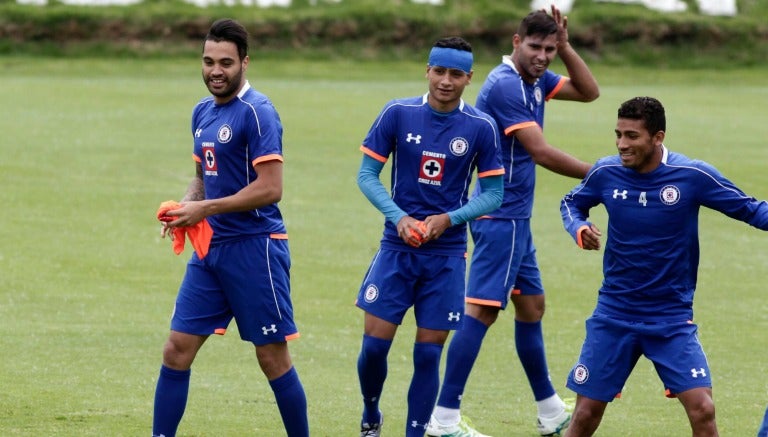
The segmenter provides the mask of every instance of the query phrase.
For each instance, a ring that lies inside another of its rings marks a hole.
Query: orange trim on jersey
[[[565,77],[561,77],[560,81],[559,82],[553,90],[545,97],[545,101],[548,101],[557,94],[564,85],[569,79],[570,78]]]
[[[296,332],[296,333],[285,336],[285,340],[287,341],[299,338],[300,337],[300,333]]]
[[[226,328],[217,328],[214,330],[214,334],[219,335],[224,335],[226,332],[227,331]]]
[[[673,394],[670,389],[665,389],[665,397],[672,399],[673,398],[677,398],[677,395]]]
[[[521,295],[522,293],[523,292],[519,289],[514,289],[511,291],[511,295]]]
[[[616,399],[621,399],[622,395],[622,393],[621,392],[617,393],[614,397]]]
[[[520,123],[507,127],[504,131],[505,136],[510,136],[514,132],[521,129],[535,126],[539,126],[538,125],[535,121],[529,121],[521,123]]]
[[[193,154],[192,156],[194,161],[196,161],[198,163],[202,163],[202,159],[196,155]]]
[[[286,233],[275,233],[269,235],[269,238],[274,239],[283,240],[287,240],[288,238],[288,234]]]
[[[252,165],[254,166],[261,163],[271,161],[275,161],[283,162],[283,158],[281,155],[277,154],[268,154],[270,155],[265,155],[257,158],[252,161]]]
[[[466,299],[465,297],[465,302],[483,306],[485,306],[501,308],[501,302],[490,300],[485,299],[471,298],[467,297]]]
[[[580,248],[583,248],[582,233],[585,230],[589,228],[589,226],[585,225],[583,225],[578,229],[576,233],[577,241],[576,240],[577,244]]]
[[[504,175],[506,171],[502,168],[500,169],[496,169],[478,173],[478,178],[481,178],[491,176],[497,176]]]
[[[383,163],[386,163],[388,158],[384,156],[378,154],[361,144],[360,149],[363,153],[376,160]]]

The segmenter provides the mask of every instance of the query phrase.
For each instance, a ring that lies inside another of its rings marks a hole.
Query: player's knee
[[[699,401],[687,408],[687,414],[692,425],[702,425],[712,423],[715,421],[715,410],[714,401],[709,397],[703,397]]]
[[[175,370],[186,370],[190,368],[195,355],[195,351],[189,348],[185,348],[180,344],[170,339],[165,343],[163,350],[163,361],[164,365]]]
[[[268,379],[272,380],[282,375],[290,369],[292,365],[288,350],[284,343],[256,347],[256,354],[257,360],[262,371]]]
[[[542,320],[545,310],[545,302],[543,296],[531,296],[528,298],[513,300],[515,308],[515,318],[518,320],[523,322],[534,323]]]

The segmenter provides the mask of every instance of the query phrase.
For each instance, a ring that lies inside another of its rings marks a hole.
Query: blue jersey
[[[194,159],[202,164],[206,200],[235,194],[257,178],[253,165],[270,160],[282,160],[282,125],[278,114],[268,97],[253,89],[247,82],[237,96],[222,106],[215,104],[212,96],[203,99],[194,107],[191,124],[194,141]],[[212,244],[250,236],[267,236],[273,234],[285,234],[285,228],[277,203],[254,210],[213,215],[207,218],[213,230]]]
[[[515,130],[538,125],[543,131],[545,102],[550,99],[559,91],[566,79],[548,70],[533,85],[525,82],[516,70],[510,56],[505,56],[502,63],[491,71],[485,81],[477,97],[476,107],[493,118],[501,135],[501,157],[506,173],[505,178],[503,203],[501,207],[489,215],[494,218],[515,219],[529,219],[532,212],[535,182],[535,163],[530,155],[514,135]]]
[[[428,94],[423,96],[393,100],[385,106],[373,124],[362,145],[362,152],[379,161],[385,163],[392,154],[391,195],[396,205],[410,216],[422,221],[427,216],[440,214],[455,210],[467,203],[472,174],[476,168],[480,177],[504,174],[498,155],[499,136],[493,122],[488,116],[462,101],[454,111],[446,114],[435,112],[428,104]],[[382,248],[405,251],[429,252],[448,255],[465,254],[467,241],[465,224],[449,227],[439,239],[433,240],[416,249],[409,247],[398,235],[396,226],[386,220],[382,244]]]
[[[580,184],[564,197],[561,204],[561,212],[565,229],[578,241],[578,229],[589,225],[588,216],[590,208],[602,203],[608,212],[607,238],[603,262],[604,279],[599,294],[596,313],[629,320],[658,321],[694,320],[692,308],[699,260],[698,215],[701,205],[764,230],[768,230],[768,203],[747,196],[713,167],[705,162],[690,159],[683,155],[669,152],[664,146],[662,163],[650,173],[642,174],[623,166],[618,155],[600,159]]]

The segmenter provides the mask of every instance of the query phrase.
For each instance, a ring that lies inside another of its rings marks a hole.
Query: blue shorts
[[[408,309],[413,305],[416,322],[418,327],[436,330],[453,330],[460,329],[464,312],[464,295],[466,268],[466,259],[461,256],[446,256],[380,249],[376,254],[361,285],[356,302],[357,306],[371,314],[392,323],[400,325]]]
[[[293,317],[293,310],[290,297],[290,254],[287,240],[264,237],[255,237],[210,247],[209,253],[201,260],[194,253],[188,263],[186,273],[179,290],[171,323],[171,330],[197,335],[224,334],[229,323],[234,316],[241,339],[260,345],[283,342],[299,336]]]
[[[619,394],[641,355],[646,356],[654,365],[656,371],[663,383],[669,397],[690,389],[704,387],[711,387],[711,375],[705,354],[697,336],[697,325],[687,322],[653,323],[630,322],[593,314],[586,322],[586,336],[579,359],[568,376],[567,387],[582,396],[608,403]]]
[[[470,222],[470,229],[474,244],[474,248],[470,266],[466,295],[466,302],[505,309],[512,294],[531,295],[540,295],[544,292],[530,228],[530,220],[492,219],[480,219]]]

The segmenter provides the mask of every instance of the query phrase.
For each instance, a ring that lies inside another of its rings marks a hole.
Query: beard
[[[237,93],[242,84],[243,73],[241,69],[237,74],[231,77],[224,76],[222,79],[224,80],[223,87],[213,84],[213,78],[210,76],[204,77],[204,81],[209,92],[214,96],[221,99],[228,99]]]

